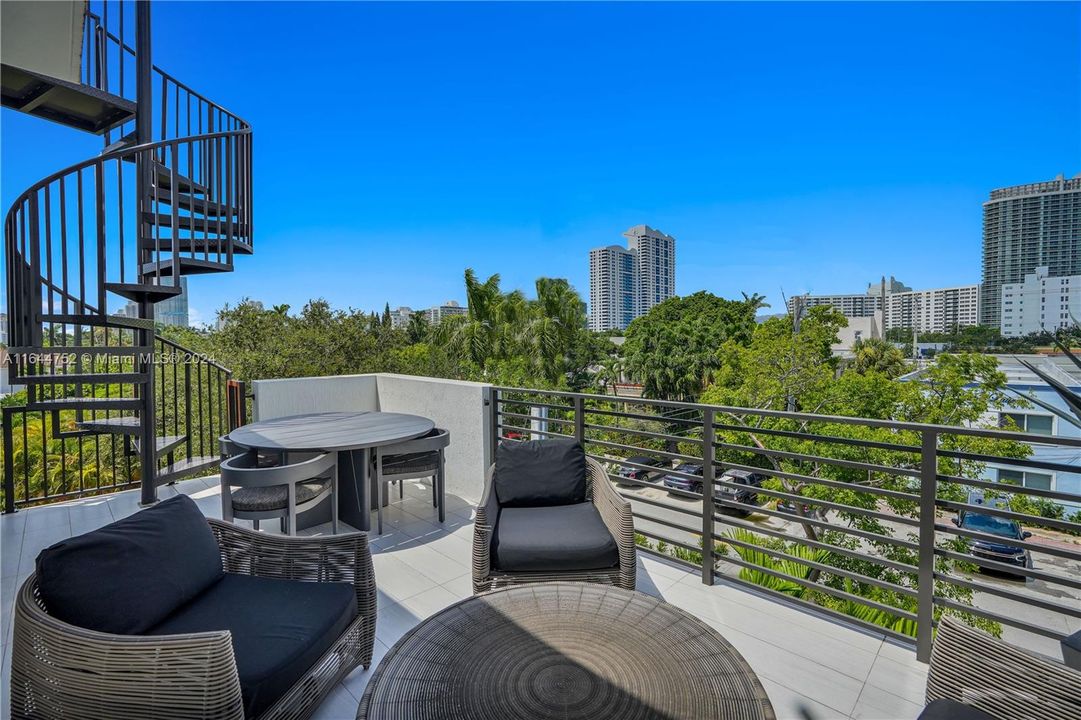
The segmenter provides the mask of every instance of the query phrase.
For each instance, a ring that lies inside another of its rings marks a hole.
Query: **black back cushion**
[[[571,439],[547,439],[524,442],[504,442],[499,444],[496,451],[494,485],[499,505],[507,507],[531,507],[563,505],[584,502],[586,498],[586,462],[583,447]]]
[[[140,634],[160,623],[180,606],[194,598],[220,579],[223,574],[219,548],[206,520],[194,501],[184,495],[178,495],[128,517],[89,533],[62,541],[42,551],[37,557],[36,568],[39,590],[47,611],[59,620],[87,629],[117,634]]]

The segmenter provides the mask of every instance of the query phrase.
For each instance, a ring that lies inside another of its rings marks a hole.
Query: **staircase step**
[[[105,283],[105,289],[135,302],[139,302],[145,299],[155,303],[179,295],[182,291],[181,287],[151,284],[129,283]]]
[[[238,214],[238,210],[217,202],[211,201],[182,192],[175,197],[177,208],[201,215],[220,217]],[[172,194],[167,192],[162,192],[156,196],[151,192],[150,198],[166,205],[172,205],[174,198]]]
[[[156,479],[158,485],[167,484],[218,466],[220,462],[220,458],[216,456],[197,456],[179,460],[160,469]]]
[[[40,321],[44,323],[52,323],[87,326],[92,327],[114,327],[153,330],[155,326],[153,320],[115,315],[90,315],[46,313],[41,315]]]
[[[195,216],[186,215],[177,217],[177,229],[194,231],[201,234],[206,233],[212,235],[226,235],[230,233],[227,221],[223,218],[220,222],[217,218],[206,218]],[[167,213],[142,212],[144,222],[159,226],[164,230],[172,230],[172,216]],[[232,235],[247,235],[247,228],[245,224],[234,221],[232,225]],[[152,234],[147,239],[157,239],[156,235]]]
[[[188,257],[178,257],[180,276],[221,272],[231,272],[233,268],[231,264],[211,261]],[[171,277],[174,273],[175,268],[172,259],[163,259],[161,263],[145,263],[140,270],[143,275],[155,277]]]
[[[125,417],[103,418],[83,421],[78,423],[79,428],[90,432],[130,435],[139,434],[141,430],[140,418],[133,416],[123,416]]]
[[[158,457],[165,455],[182,445],[187,439],[187,435],[170,435],[168,436],[159,436],[155,438],[155,450]]]
[[[137,144],[137,133],[133,131],[106,146],[98,155],[106,155],[112,152],[126,148]],[[122,158],[124,161],[135,162],[134,156]]]
[[[142,400],[135,398],[68,397],[55,399],[37,400],[26,404],[27,409],[32,410],[136,410],[141,408]]]
[[[231,239],[224,237],[213,237],[208,239],[196,238],[180,238],[177,242],[177,250],[182,253],[193,253],[197,255],[223,256],[227,255],[228,243],[232,242],[232,250],[234,255],[252,255],[254,251],[252,245],[235,238]],[[141,242],[141,247],[148,249],[169,252],[173,252],[173,241],[167,238],[155,239],[157,238],[144,238]]]
[[[81,383],[86,384],[99,383],[112,383],[139,384],[147,382],[149,375],[145,373],[130,373],[77,373],[46,375],[31,375],[18,377],[20,384],[29,385],[71,385]]]
[[[169,167],[159,161],[154,161],[152,172],[152,183],[166,192],[171,189],[171,172]],[[201,194],[206,194],[207,188],[203,185],[192,180],[186,176],[178,173],[178,187],[181,192]],[[123,156],[122,160],[131,163],[135,163],[139,153]],[[121,143],[128,139],[126,137],[108,147],[112,148],[116,146],[123,147]]]
[[[84,84],[65,80],[12,66],[5,63],[0,70],[0,101],[4,107],[10,107],[25,113],[99,135],[111,128],[135,118],[136,104],[129,100]]]
[[[170,191],[172,187],[172,177],[170,169],[162,163],[156,162],[154,165],[153,185],[164,191]],[[206,187],[179,173],[177,173],[178,191],[185,193],[200,194],[207,194]]]

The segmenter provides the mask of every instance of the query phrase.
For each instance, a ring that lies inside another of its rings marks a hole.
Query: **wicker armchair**
[[[492,567],[492,541],[499,514],[499,505],[494,488],[494,464],[488,470],[483,496],[476,510],[472,556],[473,591],[478,594],[499,587],[520,583],[554,581],[577,581],[611,584],[633,591],[636,583],[636,553],[631,505],[618,494],[601,465],[587,456],[587,497],[595,506],[617,546],[619,559],[618,566],[608,569],[536,573],[532,572],[505,572]]]
[[[245,716],[230,632],[222,631],[176,635],[117,635],[81,629],[50,616],[40,600],[35,575],[28,577],[15,598],[11,675],[11,716],[16,719],[147,720],[174,718],[240,720]],[[224,572],[310,582],[346,582],[354,584],[358,616],[309,671],[260,716],[261,720],[309,718],[336,684],[358,665],[370,666],[374,645],[376,613],[376,584],[366,533],[306,538],[271,536],[212,519],[208,521],[220,548]]]
[[[1043,720],[1076,720],[1081,717],[1081,673],[1064,665],[1011,645],[949,616],[943,616],[934,641],[926,690],[927,707],[919,717],[924,720],[952,720],[969,717],[988,717],[998,720],[1036,719]]]

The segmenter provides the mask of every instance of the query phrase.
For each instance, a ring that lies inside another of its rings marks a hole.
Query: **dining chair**
[[[337,480],[337,453],[323,453],[296,463],[268,466],[261,465],[257,453],[247,452],[227,458],[220,465],[222,515],[224,520],[245,519],[252,520],[254,529],[259,529],[259,520],[279,518],[282,525],[282,533],[296,535],[298,514],[313,508],[328,498],[331,503],[332,532],[337,533],[338,525]]]
[[[386,487],[393,482],[398,482],[400,498],[404,496],[404,479],[432,478],[433,507],[437,508],[440,524],[445,521],[445,463],[444,452],[450,441],[449,430],[436,428],[425,435],[402,443],[376,448],[372,454],[373,476],[377,493],[377,532],[382,535],[383,508],[386,497]]]

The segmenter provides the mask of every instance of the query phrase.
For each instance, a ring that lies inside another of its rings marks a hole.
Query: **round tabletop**
[[[696,720],[772,720],[776,717],[763,686],[742,656],[711,627],[681,610],[651,596],[614,587],[582,583],[538,583],[488,593],[462,601],[426,619],[404,636],[387,654],[368,683],[358,711],[358,720],[449,720],[453,719],[534,720],[642,720],[658,718]]]
[[[420,416],[397,413],[363,411],[359,412],[324,412],[282,417],[260,421],[239,427],[228,434],[229,440],[244,447],[280,451],[342,451],[368,448],[405,441],[422,436],[434,428],[434,421]]]

